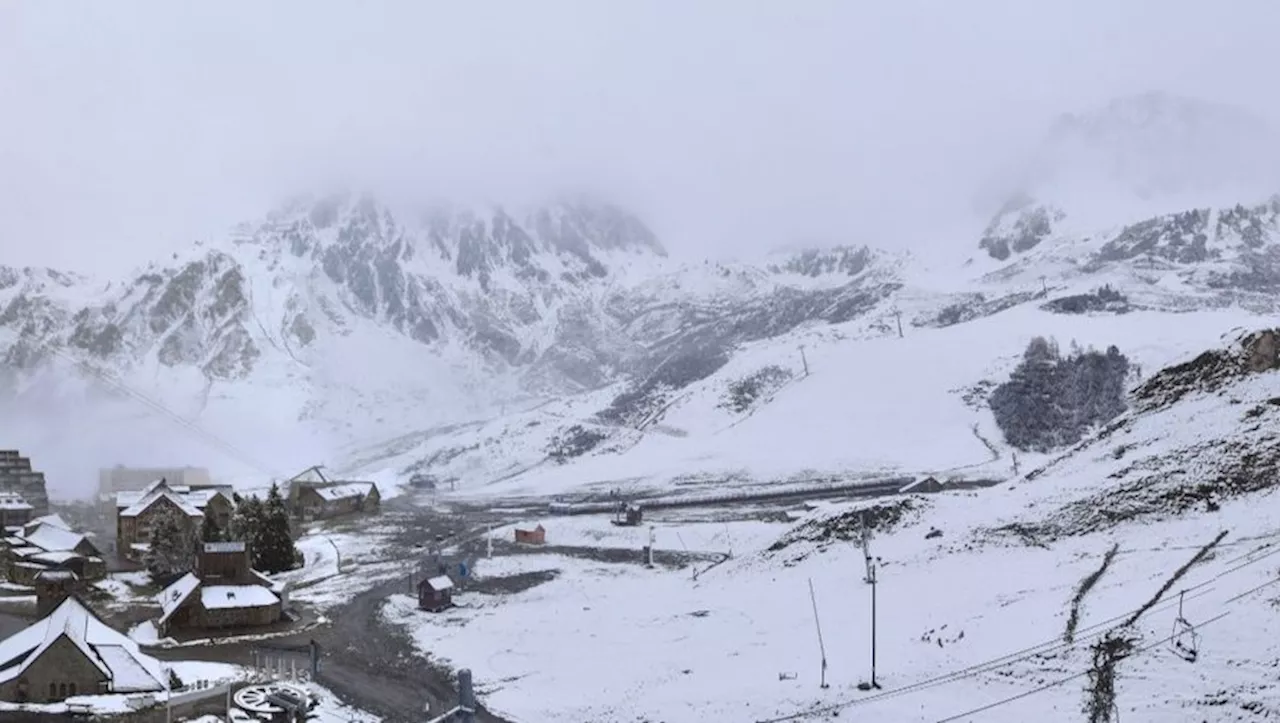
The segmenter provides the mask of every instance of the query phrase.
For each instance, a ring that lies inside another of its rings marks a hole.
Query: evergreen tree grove
[[[1128,359],[1113,345],[1104,353],[1082,349],[1074,344],[1069,356],[1063,357],[1054,341],[1036,337],[1028,345],[1022,361],[1012,373],[1009,380],[994,389],[988,401],[994,417],[1009,444],[1017,449],[1044,452],[1079,442],[1091,428],[1104,424],[1126,410],[1126,384],[1130,367]]]
[[[245,542],[249,547],[254,568],[267,573],[276,573],[292,569],[298,556],[291,534],[288,509],[277,485],[273,483],[265,502],[257,496],[240,497],[231,521],[228,539]]]

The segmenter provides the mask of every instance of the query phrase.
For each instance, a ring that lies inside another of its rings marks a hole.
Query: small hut
[[[540,524],[531,530],[519,529],[518,527],[514,532],[514,538],[516,543],[539,545],[545,544],[545,528]]]
[[[418,588],[419,608],[431,612],[440,612],[452,606],[452,591],[454,586],[452,581],[446,574],[425,579],[419,583]]]

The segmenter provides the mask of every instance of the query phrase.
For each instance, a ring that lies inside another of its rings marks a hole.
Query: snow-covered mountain
[[[262,474],[267,456],[291,460],[269,469],[277,475],[308,459],[328,459],[333,443],[384,438],[402,431],[484,415],[531,396],[592,390],[624,378],[649,376],[662,365],[688,373],[724,358],[736,344],[785,332],[814,319],[838,324],[892,292],[892,258],[860,248],[803,253],[764,267],[673,263],[644,223],[613,205],[578,199],[516,213],[500,208],[389,208],[366,195],[300,199],[214,243],[198,243],[125,279],[96,280],[37,269],[0,269],[0,386],[27,423],[12,433],[30,439],[33,418],[77,418],[86,429],[78,437],[104,439],[96,455],[131,455],[141,441],[114,440],[115,412],[91,424],[92,414],[69,415],[89,386],[125,403],[173,410],[164,424],[236,429],[248,403],[271,431],[231,445],[259,446],[236,456]]]
[[[1003,199],[980,244],[987,254],[1000,261],[1027,251],[1049,238],[1095,233],[1151,217],[1207,207],[1228,208],[1262,200],[1280,189],[1280,132],[1270,121],[1235,107],[1155,92],[1118,98],[1087,113],[1063,115],[1047,132],[1039,145],[996,184]]]
[[[1136,200],[1119,223],[1098,225],[1081,190],[1103,177],[1166,206],[1188,189],[1201,196],[1265,180],[1230,159],[1269,142],[1261,126],[1233,112],[1160,95],[1115,102],[1097,114],[1060,122],[1019,186],[1018,210],[997,216],[967,267],[941,268],[933,260],[859,247],[806,250],[756,262],[677,263],[640,219],[617,206],[578,197],[531,209],[386,204],[359,194],[300,198],[214,242],[197,243],[124,279],[90,279],[48,270],[0,268],[0,387],[7,409],[0,431],[35,456],[57,492],[79,491],[98,465],[204,463],[250,479],[285,476],[317,462],[401,480],[417,471],[532,493],[631,479],[658,487],[685,480],[832,478],[853,475],[981,470],[1002,436],[974,388],[1006,376],[1033,335],[1102,348],[1117,345],[1137,364],[1152,370],[1275,312],[1280,284],[1280,203],[1269,189],[1221,205],[1173,207],[1153,216]],[[818,427],[782,452],[769,443],[813,419]],[[920,429],[960,438],[920,450]],[[858,441],[868,427],[898,435],[867,446]],[[929,375],[908,375],[924,359],[936,360]],[[1168,165],[1159,160],[1177,150],[1188,158]],[[1049,151],[1084,144],[1091,154]],[[1190,141],[1230,137],[1244,145]]]

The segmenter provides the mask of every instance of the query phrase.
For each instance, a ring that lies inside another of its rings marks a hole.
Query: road
[[[167,660],[201,660],[253,666],[256,654],[295,663],[301,669],[307,667],[309,639],[314,638],[322,648],[320,682],[347,704],[383,717],[391,723],[424,721],[424,705],[429,704],[433,713],[445,711],[457,704],[457,694],[450,671],[435,666],[418,653],[412,641],[402,629],[382,623],[380,611],[389,595],[409,592],[409,568],[416,557],[415,581],[427,574],[436,574],[433,560],[427,560],[426,548],[438,535],[450,541],[464,540],[461,554],[442,558],[442,562],[454,568],[459,561],[474,562],[484,530],[492,518],[478,514],[465,516],[447,515],[400,500],[389,501],[380,522],[398,524],[402,530],[392,544],[393,550],[402,551],[406,564],[405,576],[370,588],[339,608],[325,612],[333,624],[297,635],[259,642],[153,650],[152,655]],[[479,723],[514,723],[481,708],[477,713]]]

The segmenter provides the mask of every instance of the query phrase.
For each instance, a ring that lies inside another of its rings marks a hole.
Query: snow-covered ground
[[[659,549],[725,552],[731,539],[734,557],[699,573],[623,562],[541,553],[482,559],[475,564],[475,586],[454,596],[458,607],[440,615],[420,612],[409,595],[394,596],[383,610],[387,620],[407,626],[423,653],[451,666],[472,668],[486,704],[516,720],[674,720],[737,721],[828,720],[836,710],[860,719],[907,721],[1082,719],[1094,646],[1111,631],[1132,639],[1133,649],[1116,664],[1116,706],[1125,722],[1264,720],[1280,718],[1280,684],[1273,675],[1280,648],[1280,506],[1276,504],[1274,449],[1280,371],[1230,371],[1217,388],[1205,389],[1203,360],[1196,372],[1159,374],[1158,394],[1132,398],[1133,408],[1102,432],[1003,486],[851,503],[816,503],[795,523],[651,515]],[[605,517],[529,517],[517,526],[545,525],[550,546],[638,548],[645,543],[646,528],[614,528]],[[875,591],[878,692],[857,689],[870,675],[872,587],[865,583],[866,563],[853,535],[865,513],[878,525],[870,549],[879,562]],[[546,581],[519,592],[496,593],[496,579],[549,570]],[[1197,637],[1198,660],[1189,662],[1173,649]],[[820,623],[830,688],[821,689],[822,656],[816,623]],[[1101,569],[1113,548],[1107,568],[1074,604],[1085,580]],[[1234,336],[1204,345],[1238,350]],[[1137,324],[1122,331],[1135,337],[1143,349]]]
[[[541,523],[547,532],[547,543],[555,546],[639,549],[649,544],[651,527],[653,531],[653,546],[655,550],[685,551],[699,553],[731,553],[734,549],[753,550],[770,543],[790,526],[779,522],[701,519],[701,515],[686,511],[650,512],[640,527],[615,526],[603,515],[533,517],[492,531],[495,541],[511,540],[515,529],[530,529]],[[494,559],[476,572],[485,575]]]
[[[770,552],[764,535],[733,534],[754,546],[692,581],[686,572],[597,562],[552,555],[523,555],[478,562],[477,578],[558,569],[558,577],[531,590],[506,596],[460,592],[455,610],[439,615],[419,612],[410,596],[393,596],[384,612],[389,620],[410,626],[421,651],[449,665],[472,668],[486,704],[519,720],[666,720],[743,721],[770,719],[828,704],[856,704],[855,717],[897,721],[934,721],[1019,694],[1027,698],[994,708],[985,719],[1020,722],[1053,712],[1056,720],[1075,719],[1083,700],[1083,677],[1031,694],[1037,687],[1087,671],[1091,644],[1116,618],[1141,606],[1218,531],[1218,520],[1231,519],[1231,533],[1214,559],[1194,568],[1134,627],[1150,650],[1119,664],[1119,703],[1126,721],[1200,720],[1213,712],[1209,702],[1220,692],[1280,701],[1280,687],[1269,673],[1280,625],[1271,603],[1280,586],[1233,598],[1275,578],[1279,557],[1271,556],[1280,513],[1244,500],[1224,507],[1219,516],[1199,515],[1158,527],[1139,525],[1064,541],[1047,549],[986,543],[983,529],[1017,514],[1025,499],[1020,489],[918,497],[919,511],[891,533],[876,536],[872,551],[882,559],[877,591],[878,682],[888,691],[920,686],[870,702],[855,686],[869,677],[870,587],[863,582],[864,562],[856,544],[799,541]],[[1176,657],[1165,643],[1176,618],[1176,591],[1189,588],[1184,615],[1195,624],[1229,613],[1204,628],[1200,661],[1192,665]],[[1075,645],[1061,644],[1073,592],[1114,543],[1120,547],[1114,563],[1084,600]],[[809,589],[812,580],[827,658],[827,690],[819,689],[821,659]],[[849,505],[829,505],[810,515],[819,520],[847,511]],[[935,525],[944,536],[925,538]],[[968,670],[950,681],[934,679]]]
[[[331,530],[323,525],[313,525],[295,542],[304,556],[304,567],[279,574],[274,578],[291,584],[290,599],[325,610],[342,605],[371,586],[406,575],[410,563],[389,554],[386,549],[387,538],[394,531],[389,527]]]

